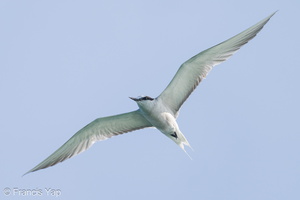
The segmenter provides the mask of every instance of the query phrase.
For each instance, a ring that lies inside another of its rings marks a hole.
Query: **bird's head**
[[[147,110],[152,108],[154,100],[155,100],[154,98],[147,96],[138,96],[137,98],[129,97],[129,98],[133,100],[137,103],[140,108],[145,109]]]
[[[131,99],[137,102],[146,101],[152,101],[155,99],[148,96],[139,96],[136,98],[132,97],[128,97]]]

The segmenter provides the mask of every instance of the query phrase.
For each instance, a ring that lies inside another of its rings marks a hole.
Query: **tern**
[[[122,114],[106,117],[96,119],[84,127],[76,133],[58,149],[43,161],[25,174],[52,166],[76,155],[86,150],[96,142],[100,141],[125,133],[136,130],[150,127],[154,127],[177,144],[185,151],[184,146],[190,146],[188,141],[180,130],[176,120],[179,114],[179,110],[182,105],[198,85],[206,76],[213,67],[225,61],[250,40],[254,38],[275,13],[274,13],[244,31],[229,39],[197,54],[182,64],[169,84],[165,89],[158,97],[154,98],[147,96],[140,96],[136,98],[129,97],[136,102],[139,108],[134,111]]]

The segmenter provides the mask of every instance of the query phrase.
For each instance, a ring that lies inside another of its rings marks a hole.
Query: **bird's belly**
[[[176,130],[177,124],[176,120],[173,116],[173,115],[167,112],[161,112],[157,113],[150,113],[145,115],[145,117],[151,124],[162,132],[165,133],[172,133]]]

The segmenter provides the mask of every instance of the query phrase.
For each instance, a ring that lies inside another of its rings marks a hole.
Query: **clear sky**
[[[259,0],[246,1],[222,0],[202,1],[197,0],[173,1],[73,1],[41,1],[35,0],[19,1],[1,0],[0,5],[0,93],[0,130],[1,136],[0,199],[32,199],[31,195],[23,196],[22,190],[35,190],[42,193],[34,199],[141,199],[145,200],[162,199],[249,200],[300,199],[300,164],[299,91],[300,81],[299,54],[300,50],[299,1]],[[81,128],[96,118],[134,110],[138,107],[128,96],[150,95],[155,98],[165,88],[181,64],[194,55],[238,33],[271,14],[279,10],[259,34],[231,58],[213,69],[182,107],[178,121],[181,130],[186,136],[194,150],[187,149],[193,161],[173,142],[155,129],[144,129],[96,143],[88,151],[55,166],[22,177],[22,175],[52,153]]]

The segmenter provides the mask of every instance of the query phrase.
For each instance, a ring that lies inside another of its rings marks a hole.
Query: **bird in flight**
[[[154,127],[160,131],[178,145],[185,151],[184,146],[190,146],[188,141],[180,130],[176,120],[181,106],[198,85],[206,76],[213,67],[225,61],[250,40],[256,36],[256,35],[270,19],[276,13],[274,13],[244,31],[229,39],[208,49],[205,50],[194,56],[182,64],[169,84],[165,89],[158,97],[154,98],[147,96],[140,96],[136,98],[129,97],[136,102],[139,108],[134,111],[122,114],[106,117],[99,118],[91,122],[76,133],[58,149],[43,161],[25,174],[52,166],[76,155],[86,150],[96,142],[104,140],[127,132],[150,127]]]

